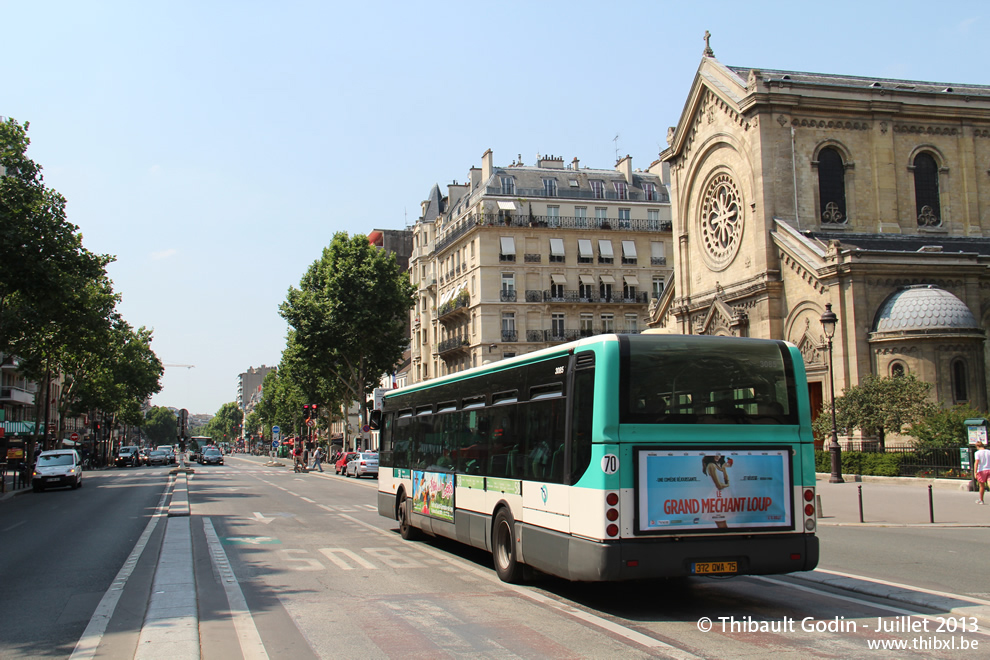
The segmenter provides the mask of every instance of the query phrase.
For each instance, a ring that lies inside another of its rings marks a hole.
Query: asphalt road
[[[234,456],[223,466],[198,466],[189,481],[191,547],[186,562],[194,583],[202,658],[407,658],[411,657],[532,658],[618,657],[733,658],[779,654],[791,657],[963,657],[960,644],[990,646],[990,637],[964,619],[938,634],[938,611],[838,590],[791,576],[609,584],[576,584],[545,576],[520,587],[498,581],[488,554],[442,539],[408,542],[400,539],[394,522],[376,515],[374,480],[354,480],[327,473],[294,474],[290,467],[265,467],[262,459]],[[4,585],[0,592],[0,657],[68,657],[99,602],[145,529],[165,487],[165,470],[144,468],[90,473],[82,490],[23,495],[0,504],[0,568]],[[980,593],[973,580],[952,581],[951,573],[962,565],[945,558],[950,547],[969,554],[980,530],[947,530],[822,528],[824,567],[849,573],[873,573],[886,580]],[[97,653],[111,657],[155,657],[153,648],[141,648],[143,616],[165,524],[157,526],[128,580],[114,585],[122,594]],[[870,644],[904,642],[907,649],[870,649]],[[65,530],[86,540],[63,540]],[[937,553],[939,566],[922,558]],[[956,649],[935,646],[952,642]]]

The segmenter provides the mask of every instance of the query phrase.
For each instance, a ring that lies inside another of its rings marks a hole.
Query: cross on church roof
[[[714,53],[710,46],[710,40],[711,34],[707,29],[704,35],[704,39],[706,46],[704,50],[703,55],[707,57],[714,57]]]

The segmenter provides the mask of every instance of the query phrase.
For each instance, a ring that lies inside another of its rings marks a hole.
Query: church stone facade
[[[668,146],[653,167],[670,166],[674,278],[662,297],[651,305],[648,323],[655,332],[746,336],[785,339],[797,345],[805,357],[815,414],[827,399],[828,359],[820,319],[828,302],[840,320],[832,343],[836,394],[869,375],[914,374],[934,385],[933,396],[942,406],[964,403],[987,410],[987,344],[984,333],[990,314],[990,87],[916,82],[723,66],[707,48],[677,126],[668,130]]]

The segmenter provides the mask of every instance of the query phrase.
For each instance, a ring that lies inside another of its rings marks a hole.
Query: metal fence
[[[855,451],[871,454],[899,455],[899,476],[906,477],[972,479],[972,468],[963,469],[961,447],[943,448],[919,448],[899,446],[881,448],[878,441],[865,440],[843,443],[843,452]],[[827,454],[827,441],[823,449]]]

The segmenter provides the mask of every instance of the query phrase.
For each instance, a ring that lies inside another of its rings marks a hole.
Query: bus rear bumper
[[[523,560],[536,569],[576,581],[620,581],[697,575],[693,568],[696,562],[736,562],[737,575],[777,574],[812,570],[818,565],[819,545],[817,537],[811,534],[796,533],[740,536],[624,539],[620,542],[602,542],[574,537],[549,530],[523,525],[521,535]]]

